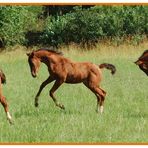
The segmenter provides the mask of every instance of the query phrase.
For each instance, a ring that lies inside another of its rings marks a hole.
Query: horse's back
[[[66,64],[69,66],[66,66],[67,74],[66,83],[78,83],[83,82],[89,79],[89,76],[90,78],[93,74],[93,76],[97,76],[101,74],[100,70],[98,66],[92,63],[88,62],[73,62]]]

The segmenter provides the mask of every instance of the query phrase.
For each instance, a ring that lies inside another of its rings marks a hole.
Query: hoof
[[[60,105],[60,108],[64,110],[65,110],[65,109],[64,105]]]
[[[13,125],[12,118],[9,112],[6,112],[7,116],[7,119],[11,125],[12,123]]]
[[[64,110],[65,109],[64,105],[60,104],[56,104],[56,106],[57,106]]]
[[[37,103],[35,103],[35,107],[38,107],[39,104]]]

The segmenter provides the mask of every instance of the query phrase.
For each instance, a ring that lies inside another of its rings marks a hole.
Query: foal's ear
[[[30,53],[26,53],[27,56],[30,56],[32,54]]]
[[[34,56],[34,52],[30,52],[32,53],[26,53],[27,56]]]

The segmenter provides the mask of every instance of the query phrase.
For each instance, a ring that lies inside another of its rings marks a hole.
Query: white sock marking
[[[9,112],[5,113],[7,114],[7,117],[10,121],[12,118]]]
[[[100,112],[102,115],[103,111],[103,106],[100,106]]]

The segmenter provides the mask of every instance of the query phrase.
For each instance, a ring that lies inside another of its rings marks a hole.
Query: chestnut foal
[[[12,118],[8,110],[8,105],[6,101],[6,99],[2,94],[2,84],[6,83],[6,79],[5,75],[1,69],[0,71],[0,102],[3,106],[6,113],[7,118],[10,124],[12,124]]]
[[[79,62],[74,62],[67,58],[63,57],[62,53],[56,51],[44,49],[38,49],[40,50],[33,51],[29,53],[27,53],[29,66],[30,66],[31,73],[34,78],[36,77],[40,66],[40,63],[43,62],[48,68],[49,73],[49,77],[42,83],[37,94],[35,98],[35,104],[36,108],[38,105],[38,99],[41,92],[46,85],[53,81],[55,81],[55,82],[51,89],[49,93],[55,104],[57,106],[64,110],[64,105],[60,104],[56,99],[54,95],[54,92],[64,83],[70,83],[72,84],[81,83],[81,82],[95,94],[97,98],[97,111],[103,112],[103,106],[106,94],[106,93],[99,85],[101,81],[101,76],[102,74],[101,69],[104,68],[111,70],[111,73],[114,74],[116,70],[115,66],[111,64],[106,64],[106,63],[99,65],[94,64],[89,62],[77,63]]]

